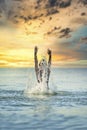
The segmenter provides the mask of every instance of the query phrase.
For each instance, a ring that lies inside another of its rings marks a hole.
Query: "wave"
[[[77,92],[61,91],[55,91],[57,92],[49,90],[45,91],[36,91],[35,87],[34,90],[26,89],[25,91],[9,90],[1,90],[0,88],[0,100],[3,105],[4,102],[5,107],[7,103],[8,105],[8,103],[14,105],[12,106],[17,105],[19,106],[20,103],[20,106],[28,104],[30,102],[34,102],[35,100],[35,102],[41,99],[49,100],[51,99],[57,102],[60,107],[61,105],[64,106],[69,105],[67,106],[71,105],[70,106],[78,105],[76,106],[81,105],[87,105],[87,92]]]

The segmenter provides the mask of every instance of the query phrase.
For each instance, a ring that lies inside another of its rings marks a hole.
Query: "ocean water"
[[[23,93],[26,91],[31,89],[29,88],[34,88],[36,83],[35,74],[34,69],[29,68],[25,69],[5,69],[1,68],[0,71],[0,130],[52,130],[87,130],[87,69],[72,69],[56,68],[52,69],[49,86],[51,87],[49,88],[56,92],[56,94],[38,94],[34,95],[34,94],[30,95],[29,93]]]

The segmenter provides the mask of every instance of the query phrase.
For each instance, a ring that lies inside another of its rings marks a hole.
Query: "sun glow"
[[[34,66],[34,46],[38,46],[39,50],[38,51],[38,59],[40,60],[43,55],[47,55],[47,50],[49,47],[52,51],[52,64],[55,66],[68,66],[82,66],[86,67],[87,65],[87,59],[86,55],[87,49],[87,25],[86,27],[87,20],[86,11],[87,9],[85,5],[80,7],[80,4],[76,2],[78,1],[71,2],[71,4],[66,7],[58,8],[60,7],[56,4],[53,5],[47,0],[44,3],[44,0],[40,1],[35,1],[31,0],[29,3],[27,0],[19,1],[9,0],[8,2],[4,0],[0,2],[0,67],[27,67]],[[78,9],[78,14],[76,9],[76,8]],[[82,30],[80,29],[81,27],[82,25]],[[56,2],[58,1],[54,1],[54,3]],[[84,14],[83,12],[84,9]]]

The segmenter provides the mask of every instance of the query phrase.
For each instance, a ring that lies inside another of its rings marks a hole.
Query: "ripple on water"
[[[3,130],[8,129],[12,130],[10,129],[32,129],[30,130],[37,129],[43,129],[41,130],[48,129],[53,130],[53,129],[69,130],[82,129],[86,130],[87,128],[86,122],[87,118],[87,92],[74,92],[64,91],[60,91],[55,95],[42,95],[44,96],[39,95],[35,96],[36,95],[31,96],[27,96],[21,91],[13,90],[15,91],[9,90],[0,90],[0,118],[1,122],[0,123],[0,128]]]

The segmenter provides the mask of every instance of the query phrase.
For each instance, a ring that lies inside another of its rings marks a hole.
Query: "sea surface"
[[[51,88],[55,90],[58,93],[53,95],[46,94],[42,95],[43,94],[31,95],[27,95],[23,92],[29,87],[29,88],[33,86],[34,87],[36,82],[35,73],[33,68],[14,69],[6,68],[7,69],[1,68],[0,71],[0,130],[52,130],[87,130],[87,69],[79,69],[75,69],[53,68],[51,73],[49,87],[51,83]]]

